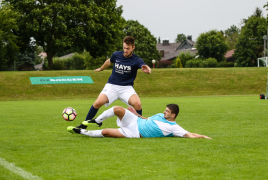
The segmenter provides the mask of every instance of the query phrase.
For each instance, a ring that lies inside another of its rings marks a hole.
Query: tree
[[[191,55],[189,51],[185,52],[187,53],[181,52],[178,56],[179,60],[180,59],[182,66],[183,67],[185,67],[187,61],[192,60],[190,59],[194,59],[195,56]]]
[[[184,41],[186,38],[186,37],[182,32],[181,34],[177,34],[177,38],[175,40],[176,43],[180,43]]]
[[[0,7],[0,54],[0,69],[1,71],[6,70],[8,70],[13,64],[16,59],[16,53],[18,52],[19,48],[17,45],[18,41],[17,36],[15,36],[14,32],[13,34],[14,30],[18,30],[17,22],[18,22],[19,15],[17,12],[13,11],[11,6],[7,5],[3,5],[5,6]]]
[[[221,32],[220,32],[216,30],[211,30],[211,31],[204,33],[201,34],[198,38],[196,44],[196,48],[200,57],[201,58],[206,58],[204,59],[213,58],[217,59],[218,62],[224,60],[224,56],[227,51],[228,47],[225,41],[225,39]]]
[[[132,20],[128,20],[130,21],[127,21],[124,31],[126,36],[131,36],[135,38],[135,48],[134,53],[138,55],[139,57],[143,59],[146,64],[152,67],[152,60],[160,60],[161,58],[160,54],[156,47],[157,40],[156,39],[151,33],[147,28],[142,25],[137,21]]]
[[[181,61],[179,57],[178,56],[175,60],[175,63],[173,63],[177,66],[175,67],[182,68],[183,68]]]
[[[16,65],[18,70],[21,71],[27,71],[34,70],[34,66],[36,57],[35,53],[32,49],[29,49],[25,50],[22,54],[21,52],[17,54],[18,61],[17,61]]]
[[[19,23],[19,29],[18,33],[23,40],[23,42],[29,42],[31,37],[33,37],[36,44],[42,46],[47,55],[49,69],[53,69],[53,61],[52,59],[57,52],[67,48],[73,47],[83,51],[85,48],[94,58],[105,55],[116,48],[115,41],[118,41],[118,35],[123,28],[124,24],[124,20],[121,16],[122,12],[122,6],[116,8],[116,0],[68,0],[56,1],[44,0],[40,1],[36,0],[24,0],[20,1],[14,0],[5,0],[13,5],[16,10],[22,14]]]
[[[161,43],[161,40],[159,36],[158,41],[157,43]]]
[[[241,29],[241,33],[238,39],[238,41],[235,48],[236,48],[234,55],[236,59],[236,66],[248,67],[257,65],[257,59],[258,57],[262,57],[263,49],[263,37],[265,34],[266,36],[268,23],[267,24],[266,18],[258,16],[256,16],[256,11],[253,15],[248,18],[245,24]],[[257,14],[260,14],[259,10]]]
[[[235,48],[236,43],[237,43],[240,32],[240,29],[238,28],[234,25],[231,26],[231,27],[224,31],[225,39],[226,37],[226,42],[228,46],[228,50],[231,50]]]

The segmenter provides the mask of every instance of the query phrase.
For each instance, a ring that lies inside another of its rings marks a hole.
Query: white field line
[[[43,180],[37,176],[35,176],[30,173],[25,171],[21,168],[16,166],[12,163],[10,163],[4,159],[0,157],[0,165],[4,166],[7,169],[20,176],[26,179],[31,180]]]

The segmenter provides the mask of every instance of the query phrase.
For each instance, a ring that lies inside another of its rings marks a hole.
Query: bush
[[[56,57],[54,58],[53,59],[53,69],[56,70],[67,70],[65,66],[65,62],[63,62],[67,59],[61,60],[57,57]]]
[[[228,62],[227,65],[227,67],[234,67],[234,62]]]
[[[217,67],[234,67],[234,62],[230,62],[222,61],[218,63]]]
[[[170,66],[173,62],[168,60],[160,60],[162,61],[157,61],[157,68],[166,68]]]
[[[177,57],[174,61],[174,63],[175,67],[179,68],[183,68],[181,61],[179,57]]]
[[[218,63],[217,64],[217,60],[213,58],[210,58],[206,60],[198,59],[192,59],[187,61],[185,65],[185,67],[190,68],[203,68],[212,67],[216,67]]]
[[[171,64],[171,65],[166,68],[179,68],[175,65],[177,64]]]
[[[202,62],[203,68],[207,68],[208,66],[208,62],[204,60]]]
[[[228,67],[227,64],[227,62],[226,61],[222,61],[218,63],[217,66],[218,67]]]
[[[209,66],[206,66],[210,68],[211,67],[216,67],[218,63],[216,59],[214,58],[209,58],[204,61],[207,61],[207,65]]]
[[[194,60],[188,60],[185,65],[186,68],[192,68],[194,63]]]
[[[95,58],[92,57],[89,52],[85,52],[83,53],[84,57],[84,63],[87,70],[91,70],[96,69],[102,66],[103,63],[107,60],[104,56]]]
[[[71,69],[76,70],[84,70],[85,68],[85,64],[84,62],[85,56],[86,55],[82,54],[75,53],[73,57],[72,58],[73,63],[72,64]]]
[[[59,57],[54,57],[53,60],[53,69],[56,70],[83,70],[85,69],[90,70],[95,69],[99,67],[103,64],[106,59],[105,57],[100,57],[94,58],[87,52],[81,53],[83,54],[75,53],[71,58],[61,59],[57,58]],[[47,67],[47,60],[46,60],[43,66],[43,69],[45,70],[49,69]]]
[[[190,53],[188,50],[186,53],[182,52],[179,54],[178,58],[180,58],[181,62],[183,67],[186,67],[186,62],[193,59],[195,56],[190,54]]]
[[[204,67],[203,66],[203,61],[200,59],[195,59],[193,65],[193,67],[200,68]]]

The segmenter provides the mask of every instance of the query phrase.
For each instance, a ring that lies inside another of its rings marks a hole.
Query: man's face
[[[168,120],[173,120],[174,117],[175,119],[175,114],[171,114],[171,110],[170,109],[166,107],[165,111],[164,112],[164,118]]]
[[[123,43],[124,56],[126,57],[130,57],[132,54],[135,48],[135,46],[129,45],[128,45],[125,43]]]

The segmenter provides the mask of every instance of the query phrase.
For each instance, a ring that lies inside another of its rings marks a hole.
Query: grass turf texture
[[[170,98],[142,98],[143,110],[143,115],[147,117],[163,111],[167,103],[176,103],[180,105],[180,113],[177,119],[178,124],[189,131],[207,135],[214,139],[158,138],[126,139],[106,138],[93,138],[76,134],[71,134],[66,131],[67,126],[75,126],[83,120],[93,100],[23,101],[0,101],[1,111],[1,130],[0,157],[45,180],[56,179],[80,179],[158,179],[233,179],[267,179],[268,175],[267,168],[268,159],[267,146],[268,142],[267,119],[268,100],[260,100],[258,96],[230,96],[228,97],[192,97]],[[78,115],[74,122],[66,122],[61,116],[62,110],[70,106],[77,110]],[[0,179],[23,179],[1,166],[0,171]],[[116,128],[115,117],[104,122],[102,128]],[[119,100],[112,105],[124,105]],[[98,114],[108,108],[102,107]],[[99,129],[97,126],[92,129]]]
[[[208,68],[178,68],[174,69],[153,69],[150,75],[144,73],[140,70],[138,71],[138,75],[135,81],[134,88],[141,98],[146,97],[171,97],[194,96],[227,95],[254,95],[265,94],[266,91],[267,75],[268,68],[216,68],[212,69]],[[0,80],[1,84],[0,91],[0,101],[19,100],[41,100],[84,99],[96,98],[106,83],[111,73],[111,70],[106,70],[102,72],[95,72],[92,70],[75,71],[46,71],[12,72],[0,72]],[[29,77],[57,77],[60,76],[90,76],[95,84],[68,84],[46,85],[31,85]]]

